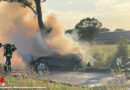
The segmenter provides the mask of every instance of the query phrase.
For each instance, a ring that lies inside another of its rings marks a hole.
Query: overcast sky
[[[56,13],[60,21],[64,27],[66,29],[70,29],[74,27],[76,23],[77,23],[82,19],[86,17],[94,17],[98,19],[98,20],[102,22],[103,26],[111,29],[112,30],[116,29],[117,28],[122,28],[128,30],[130,30],[130,0],[47,0],[45,4],[45,10],[48,11],[52,11]]]

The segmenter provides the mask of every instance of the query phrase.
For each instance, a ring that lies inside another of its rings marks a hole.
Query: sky
[[[44,5],[45,11],[50,11],[54,13],[58,16],[58,18],[64,27],[64,29],[70,29],[74,28],[75,25],[82,19],[88,17],[93,17],[97,18],[101,23],[102,21],[103,27],[109,28],[110,30],[114,30],[118,28],[121,28],[126,30],[130,30],[130,0],[46,0],[45,4]]]

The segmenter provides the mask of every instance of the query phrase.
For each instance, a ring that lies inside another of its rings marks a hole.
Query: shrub
[[[120,67],[119,69],[119,65],[118,67],[116,60],[118,59],[116,58],[121,58],[123,61],[122,62],[124,62],[124,60],[126,60],[128,56],[128,41],[124,39],[121,37],[119,41],[117,43],[117,50],[114,56],[112,64],[112,69],[113,67],[114,71],[120,71],[121,69]],[[120,63],[122,64],[124,63]]]
[[[118,58],[116,57],[128,57],[128,41],[122,38],[119,38],[121,39],[117,42],[118,48],[117,46],[117,51],[115,55],[117,55],[114,57]]]

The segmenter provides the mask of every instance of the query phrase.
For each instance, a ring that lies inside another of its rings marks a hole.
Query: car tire
[[[48,67],[46,63],[42,62],[39,62],[37,66],[37,68],[38,72],[42,71],[44,73],[48,71]]]

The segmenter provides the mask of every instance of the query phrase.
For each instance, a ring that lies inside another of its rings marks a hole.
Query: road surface
[[[65,72],[57,71],[52,71],[50,72],[49,73],[45,75],[41,75],[39,76],[38,74],[38,77],[43,77],[43,76],[47,78],[51,81],[55,82],[68,84],[72,85],[81,86],[97,86],[107,84],[122,84],[127,82],[120,76],[114,76],[110,73],[109,72],[105,73],[101,72],[67,72],[63,71]],[[12,73],[16,76],[21,74],[20,73],[23,74],[22,72],[18,73],[18,70],[17,72],[15,71]],[[33,74],[29,72],[27,75],[29,77],[30,77],[29,74],[29,73],[34,76]],[[24,75],[25,77],[27,76],[25,75]]]
[[[102,72],[97,73],[83,72],[51,72],[48,77],[50,81],[51,80],[57,82],[69,84],[73,85],[88,86],[97,86],[107,84],[120,84],[126,82],[119,76],[120,77],[116,76],[116,78],[114,75],[113,77],[111,73],[100,73]]]

